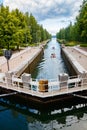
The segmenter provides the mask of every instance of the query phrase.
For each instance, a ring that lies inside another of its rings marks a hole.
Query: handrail
[[[79,76],[81,75],[75,75],[73,76],[69,76],[68,79],[77,78],[81,77]]]
[[[19,78],[12,76],[12,78],[5,77],[5,81],[4,79],[3,83],[6,84],[6,87],[11,89],[16,90],[19,92],[26,92],[27,90],[27,94],[29,92],[31,92],[32,95],[38,95],[39,92],[40,95],[38,96],[47,96],[47,93],[50,93],[50,96],[54,96],[56,93],[56,95],[61,92],[62,93],[76,92],[76,91],[81,90],[81,91],[85,89],[86,89],[87,83],[87,78],[82,78],[78,76],[77,75],[77,79],[76,76],[72,76],[76,78],[71,79],[73,78],[68,78],[68,80],[67,81],[63,81],[61,82],[57,79],[49,79],[48,83],[47,84],[43,84],[42,87],[46,86],[48,86],[42,89],[40,89],[40,87],[39,80],[41,80],[41,79],[37,79],[31,78],[29,81],[29,82],[24,81],[24,83],[21,78]],[[61,86],[61,84],[65,84],[65,86]],[[15,80],[12,79],[15,78]],[[86,82],[84,82],[85,80]],[[76,89],[77,87],[77,90]]]
[[[48,82],[50,83],[54,83],[52,82],[57,83],[55,82],[60,83],[65,83],[67,81],[68,82],[70,80],[77,79],[77,81],[82,80],[80,79],[85,79],[83,80],[87,79],[87,78],[72,78],[74,79],[70,78],[68,80],[62,81],[62,82],[57,79],[49,79]],[[20,79],[21,82],[23,82],[21,78],[13,77],[12,79],[10,78],[5,77],[5,79],[8,78],[6,79],[10,79],[14,81],[13,79],[17,79],[17,81],[18,83]],[[45,80],[43,79],[37,79],[31,78],[30,82],[39,82],[41,80]],[[25,81],[25,83],[29,83],[27,82]]]
[[[82,79],[86,80],[87,78],[82,78],[76,77],[78,78],[73,78],[71,77],[75,77],[77,76],[72,76],[68,78],[69,79],[61,82],[57,79],[37,79],[31,78],[31,81],[38,82],[41,80],[48,80],[48,82],[54,82],[63,83],[70,80],[75,79],[82,80],[80,79],[84,80]],[[14,78],[22,80],[22,79],[17,77],[13,76],[12,80]],[[5,77],[5,79],[8,78],[6,79],[10,79],[12,78]],[[25,82],[27,83],[26,80]],[[22,82],[23,82],[24,81],[22,81]]]
[[[8,89],[11,89],[15,91],[20,93],[21,92],[29,94],[40,97],[49,97],[57,95],[72,93],[84,90],[87,90],[87,82],[83,82],[83,80],[87,80],[87,78],[85,78],[81,79],[81,81],[80,86],[76,84],[80,84],[76,82],[76,83],[71,86],[70,87],[68,83],[67,82],[66,86],[60,88],[59,83],[61,82],[57,81],[56,83],[58,84],[54,85],[56,84],[49,85],[49,81],[48,84],[44,84],[49,86],[47,87],[49,88],[47,88],[40,90],[39,82],[33,81],[32,80],[29,82],[24,82],[30,85],[30,87],[23,86],[23,83],[21,79],[20,81],[22,82],[16,82],[16,84],[12,82],[8,82],[10,83],[8,84],[5,78],[5,81],[3,83],[5,84],[1,84],[3,88],[4,87]],[[11,80],[11,78],[7,78],[10,80]],[[35,84],[35,85],[33,84],[34,82]],[[64,83],[63,81],[62,83]]]

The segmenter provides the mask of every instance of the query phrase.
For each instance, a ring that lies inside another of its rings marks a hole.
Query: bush
[[[10,48],[9,46],[10,50],[14,51],[15,49],[16,51],[15,46],[10,46]]]
[[[87,44],[80,44],[81,47],[87,47]]]
[[[71,42],[69,42],[64,45],[66,46],[73,46],[78,45],[78,43],[73,41]]]
[[[0,56],[3,56],[3,50],[0,50]]]
[[[66,44],[66,40],[64,39],[57,39],[57,41],[61,44]]]
[[[29,45],[27,44],[22,44],[21,47],[27,47]]]

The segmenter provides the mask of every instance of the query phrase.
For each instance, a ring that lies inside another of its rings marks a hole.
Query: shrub
[[[14,50],[12,51],[16,50],[15,47],[16,46],[10,46],[10,50]]]
[[[87,44],[80,44],[81,47],[87,47]]]
[[[71,41],[73,42],[69,42],[64,45],[66,46],[74,46],[78,44],[77,42]]]
[[[3,50],[0,50],[0,56],[3,56]]]

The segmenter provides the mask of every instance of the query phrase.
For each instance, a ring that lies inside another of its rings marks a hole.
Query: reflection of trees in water
[[[38,110],[31,108],[29,107],[31,106],[26,106],[19,104],[11,103],[9,100],[9,102],[5,100],[6,101],[1,104],[2,106],[0,110],[0,112],[5,111],[9,109],[13,112],[12,113],[13,117],[17,118],[19,113],[24,115],[29,128],[32,128],[30,129],[33,130],[35,129],[31,129],[34,128],[36,129],[34,130],[43,130],[47,129],[52,130],[57,128],[58,129],[64,128],[66,125],[67,127],[72,125],[73,124],[77,123],[81,120],[85,120],[87,119],[86,115],[87,111],[87,105],[86,103],[82,104],[84,103],[73,105],[68,104],[65,106],[66,105],[62,106],[59,106],[59,103],[58,106],[51,108],[48,109],[48,108],[44,110],[45,109],[38,109],[40,110],[36,109]],[[84,114],[85,112],[85,116],[84,118]]]
[[[76,111],[77,112],[73,111],[76,113],[73,113],[73,116],[72,114],[70,115],[67,110],[66,116],[57,117],[49,122],[49,123],[46,124],[46,127],[50,125],[51,128],[55,128],[55,129],[58,128],[60,129],[66,127],[64,126],[68,127],[79,122],[81,120],[83,120],[81,119],[85,117],[84,116],[83,109],[80,109],[82,110],[78,112]],[[63,114],[63,113],[62,112],[62,114]],[[67,115],[67,113],[68,113],[68,114]],[[43,123],[42,124],[43,126]],[[52,129],[52,130],[53,130],[54,129]]]
[[[12,114],[14,118],[18,118],[18,112],[14,110],[12,110]]]
[[[68,127],[76,123],[77,123],[84,118],[84,113],[86,113],[87,108],[86,104],[81,104],[81,106],[79,105],[73,106],[70,108],[63,108],[61,109],[61,113],[60,113],[56,113],[52,115],[51,112],[47,112],[47,114],[45,111],[45,114],[41,112],[39,113],[40,115],[36,117],[38,118],[33,118],[33,115],[31,118],[29,117],[30,120],[28,120],[29,127],[30,128],[34,128],[32,127],[38,128],[34,130],[46,130],[44,129],[48,130],[46,129],[52,130],[61,129],[65,127],[65,126]],[[32,123],[31,124],[32,117],[33,119]],[[27,118],[28,119],[28,115]],[[57,110],[59,112],[60,110],[59,111]]]

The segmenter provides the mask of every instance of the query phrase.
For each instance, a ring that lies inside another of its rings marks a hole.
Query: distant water
[[[84,104],[80,99],[80,103],[76,102],[75,103],[75,104],[71,102],[67,104],[63,104],[61,105],[65,105],[60,107],[58,103],[56,107],[52,106],[52,107],[48,109],[46,107],[45,111],[44,109],[39,110],[34,108],[32,108],[32,103],[29,107],[22,105],[18,104],[17,102],[11,101],[6,99],[0,98],[0,130],[87,130],[87,105],[86,101]],[[35,70],[33,77],[34,78],[42,78],[53,79],[57,78],[60,73],[67,72],[65,65],[61,56],[60,50],[60,46],[56,41],[56,39],[52,39],[47,45],[45,49],[43,58],[42,60]],[[56,58],[51,58],[51,54],[55,52]],[[54,47],[55,49],[52,48]]]

